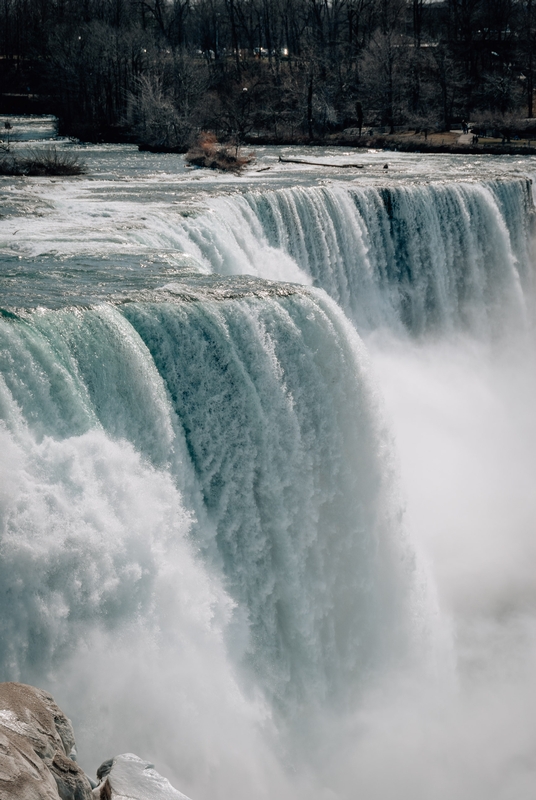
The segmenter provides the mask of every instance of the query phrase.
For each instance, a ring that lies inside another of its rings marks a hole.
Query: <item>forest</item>
[[[0,112],[33,110],[58,114],[61,132],[90,141],[136,141],[169,148],[185,146],[200,129],[237,141],[298,142],[319,141],[328,134],[351,128],[359,136],[365,131],[388,133],[410,127],[416,130],[444,130],[468,120],[503,126],[533,118],[536,18],[533,0],[392,0],[0,0]]]

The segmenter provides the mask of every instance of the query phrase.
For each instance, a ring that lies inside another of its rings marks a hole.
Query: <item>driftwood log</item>
[[[325,167],[338,168],[355,168],[360,169],[365,168],[363,164],[354,163],[336,164],[313,162],[306,160],[301,159],[285,158],[279,155],[279,162],[286,163],[293,163],[302,164]]]

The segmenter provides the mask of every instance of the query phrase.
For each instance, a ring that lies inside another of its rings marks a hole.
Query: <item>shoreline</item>
[[[426,140],[422,135],[409,133],[393,134],[381,134],[361,137],[342,133],[321,137],[316,137],[310,140],[297,137],[278,137],[267,135],[248,135],[243,143],[248,146],[262,145],[311,147],[315,146],[332,147],[344,147],[359,150],[375,149],[390,152],[402,152],[427,154],[498,155],[536,155],[536,139],[533,144],[519,142],[515,143],[509,142],[503,144],[499,140],[483,141],[481,136],[476,144],[458,140],[467,136],[459,136],[451,132],[430,134]]]
[[[395,152],[431,154],[474,155],[495,155],[536,156],[536,137],[506,141],[488,136],[478,136],[477,142],[473,143],[473,135],[454,131],[423,133],[411,129],[391,134],[370,131],[361,137],[356,129],[348,129],[337,132],[309,137],[306,133],[278,134],[268,131],[253,131],[239,138],[240,147],[272,146],[285,147],[327,147]],[[189,148],[187,144],[173,145],[155,144],[142,141],[129,130],[119,126],[92,129],[76,126],[64,126],[59,118],[58,131],[60,135],[75,139],[84,144],[128,144],[136,146],[143,152],[167,154],[185,154]],[[215,131],[221,142],[232,140],[231,136]]]
[[[496,140],[486,141],[479,137],[478,143],[458,142],[459,137],[452,137],[452,133],[431,135],[426,139],[420,139],[413,135],[404,134],[360,136],[337,134],[309,139],[303,136],[277,136],[267,133],[247,134],[241,143],[243,147],[267,146],[290,147],[338,147],[365,151],[373,149],[389,152],[399,152],[431,154],[478,155],[536,155],[536,139],[533,143],[502,143]],[[134,142],[140,151],[155,153],[167,153],[184,154],[189,149],[184,146],[162,146]]]

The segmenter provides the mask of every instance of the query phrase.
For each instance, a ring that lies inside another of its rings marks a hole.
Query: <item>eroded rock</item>
[[[72,758],[75,753],[75,742],[71,723],[56,704],[51,695],[39,689],[27,685],[9,682],[0,684],[0,800],[93,800],[92,790],[88,779]]]

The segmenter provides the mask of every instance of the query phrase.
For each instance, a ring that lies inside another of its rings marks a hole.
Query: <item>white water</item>
[[[52,185],[47,180],[9,187],[13,203],[0,227],[7,315],[0,322],[1,384],[2,678],[32,681],[51,690],[75,722],[80,759],[88,771],[115,752],[138,751],[193,799],[245,797],[529,799],[534,787],[536,597],[534,587],[536,438],[533,321],[532,207],[528,183],[496,161],[502,180],[494,180],[489,165],[470,180],[421,183],[402,157],[398,176],[357,185],[339,178],[325,185],[297,172],[288,186],[280,173],[272,184],[237,192],[216,180],[205,195],[168,176],[165,190],[148,179],[122,189],[117,178]],[[365,337],[365,345],[325,291],[235,277],[211,278],[211,271],[317,284],[337,301]],[[92,296],[113,301],[90,308]]]
[[[200,264],[222,274],[252,273],[263,277],[315,284],[325,289],[357,323],[361,331],[386,326],[421,333],[437,328],[449,333],[465,327],[482,334],[525,311],[520,281],[526,279],[532,216],[530,186],[524,180],[506,182],[411,185],[382,187],[335,184],[321,188],[299,187],[212,199],[209,213],[183,218],[161,212],[158,223],[143,242],[167,247],[172,244],[196,257]]]

